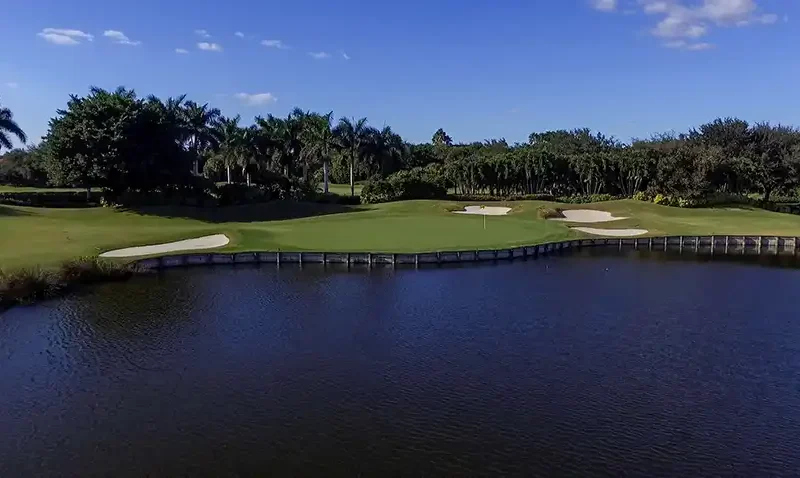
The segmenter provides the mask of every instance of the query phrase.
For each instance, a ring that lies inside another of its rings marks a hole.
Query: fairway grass
[[[623,200],[586,205],[577,205],[532,201],[488,204],[513,208],[507,216],[487,217],[485,230],[483,216],[451,214],[477,202],[409,201],[375,205],[347,206],[282,202],[217,209],[153,208],[138,212],[120,211],[108,208],[54,209],[0,206],[0,269],[9,270],[30,267],[54,267],[72,258],[95,255],[114,249],[169,242],[215,234],[226,234],[231,242],[219,251],[241,251],[420,252],[503,248],[591,236],[569,228],[574,223],[549,221],[538,218],[538,207],[603,210],[628,219],[614,221],[614,228],[648,229],[650,236],[675,235],[765,235],[800,236],[800,216],[775,213],[757,209],[679,209],[630,200]]]

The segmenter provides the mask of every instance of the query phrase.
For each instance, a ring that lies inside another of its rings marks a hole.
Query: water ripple
[[[99,287],[58,301],[11,310],[0,323],[0,476],[731,476],[796,476],[800,466],[800,330],[794,298],[800,271],[734,264],[637,261],[603,257],[547,259],[486,267],[416,270],[244,267],[177,271]]]

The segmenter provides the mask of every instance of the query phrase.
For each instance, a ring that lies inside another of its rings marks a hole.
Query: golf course
[[[110,208],[58,209],[0,206],[0,268],[6,271],[25,268],[54,267],[70,259],[100,254],[115,249],[176,241],[224,233],[231,241],[218,251],[424,252],[446,250],[502,248],[583,237],[596,237],[570,228],[581,224],[541,219],[540,208],[601,210],[623,218],[597,227],[645,229],[650,236],[673,235],[767,235],[800,236],[800,217],[752,208],[708,208],[688,209],[661,206],[646,202],[625,200],[579,205],[537,201],[525,201],[489,204],[512,208],[508,215],[487,217],[453,213],[475,203],[428,200],[414,200],[382,204],[350,206],[284,201],[223,208],[160,207],[120,210]]]

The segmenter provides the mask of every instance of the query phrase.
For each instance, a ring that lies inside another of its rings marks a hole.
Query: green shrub
[[[98,206],[103,196],[102,192],[98,190],[90,193],[88,197],[86,191],[62,192],[39,191],[35,192],[6,192],[0,193],[0,204],[4,204],[22,206],[56,208],[70,208],[91,207]]]
[[[643,191],[638,191],[633,195],[632,199],[639,201],[649,202],[654,200],[653,196],[649,192]]]
[[[546,219],[564,218],[565,216],[560,208],[556,208],[541,207],[537,210],[539,218]]]
[[[367,182],[363,187],[360,196],[362,204],[374,204],[399,200],[399,196],[394,187],[389,181],[381,179],[378,179]]]
[[[437,183],[431,182],[421,178],[403,174],[405,172],[401,172],[391,176],[388,180],[394,190],[396,195],[400,200],[419,199],[427,199],[444,198],[447,192],[446,188]]]
[[[582,204],[611,201],[618,198],[609,194],[593,194],[591,195],[583,195],[563,196],[556,198],[556,201],[559,202],[571,204]]]
[[[367,182],[361,190],[361,199],[364,204],[371,204],[403,200],[444,198],[447,194],[446,187],[435,176],[436,168],[426,167],[400,171],[384,179],[376,178]]]
[[[684,208],[692,208],[697,207],[701,204],[702,200],[695,198],[679,197],[675,200],[673,200],[673,205],[677,205],[677,207]]]
[[[553,195],[547,194],[512,195],[505,196],[499,195],[464,194],[451,194],[447,196],[447,198],[454,201],[466,202],[487,201],[501,201],[505,202],[512,201],[555,201],[556,199]]]
[[[670,196],[666,196],[660,193],[658,193],[653,199],[653,203],[657,204],[658,205],[670,206],[671,204],[671,198]]]

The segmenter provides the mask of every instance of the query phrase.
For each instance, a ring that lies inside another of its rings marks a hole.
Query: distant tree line
[[[776,194],[791,195],[800,184],[800,131],[793,127],[765,123],[751,124],[735,118],[717,119],[685,133],[666,133],[628,143],[585,129],[533,132],[525,143],[509,144],[503,139],[456,144],[442,128],[435,132],[430,143],[415,144],[405,141],[388,126],[381,129],[370,126],[366,119],[342,118],[335,122],[332,113],[323,114],[295,109],[285,117],[256,117],[252,125],[241,125],[241,117],[224,117],[219,110],[187,100],[185,96],[174,98],[140,97],[132,90],[120,88],[113,92],[93,87],[87,96],[71,96],[65,109],[58,111],[40,145],[24,150],[12,150],[0,157],[0,183],[100,188],[115,193],[202,189],[212,182],[258,186],[276,183],[308,186],[331,182],[350,184],[353,196],[355,182],[367,180],[368,202],[418,197],[438,197],[450,190],[460,195],[519,196],[538,195],[567,196],[661,194],[685,198],[701,198],[718,192],[731,195],[760,194],[767,201]],[[0,147],[10,148],[9,134],[26,139],[7,109],[0,109]]]

